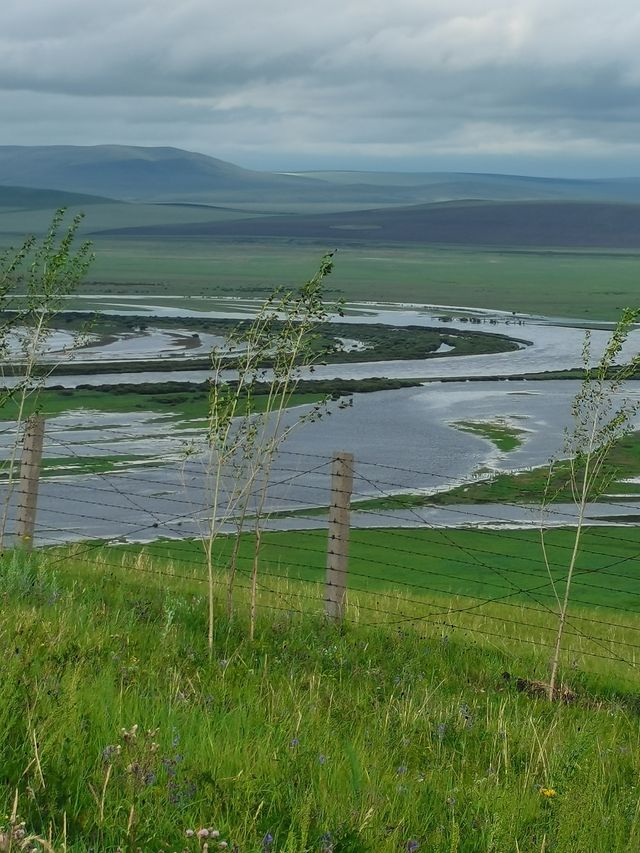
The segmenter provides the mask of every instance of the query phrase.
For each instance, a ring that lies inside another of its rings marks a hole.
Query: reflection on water
[[[562,452],[564,429],[571,425],[570,404],[579,386],[575,381],[453,382],[354,396],[353,405],[293,432],[278,457],[267,503],[271,511],[323,506],[328,502],[330,460],[335,450],[352,451],[356,460],[354,498],[369,498],[404,492],[435,492],[471,480],[489,470],[514,470],[541,465]],[[166,464],[149,469],[128,465],[121,473],[47,479],[41,482],[38,518],[38,539],[41,543],[101,537],[139,539],[202,534],[208,523],[210,501],[202,436],[197,429],[178,431],[171,419],[150,412],[120,415],[82,412],[65,414],[48,420],[44,458],[66,458],[98,456],[155,457]],[[314,379],[377,377],[438,379],[475,378],[548,371],[580,366],[584,332],[578,327],[553,325],[540,318],[512,317],[504,312],[470,311],[467,317],[445,308],[387,307],[358,304],[340,322],[440,326],[449,330],[479,329],[531,341],[530,345],[510,353],[461,357],[324,366],[315,369]],[[353,514],[355,526],[405,525],[518,524],[537,522],[538,509],[496,505]],[[103,358],[116,352],[119,359],[170,354],[189,344],[188,333],[151,329],[104,347],[83,349],[81,358]],[[105,384],[207,380],[208,371],[151,372],[49,377],[48,385]],[[452,427],[459,420],[491,420],[497,417],[512,421],[522,432],[523,445],[508,454],[502,453],[488,440]],[[188,311],[179,306],[147,306],[149,316],[249,317],[256,303],[225,300],[216,311]],[[592,361],[598,358],[609,336],[607,331],[592,332]],[[300,527],[326,524],[318,517],[278,521],[277,526]],[[6,458],[16,432],[9,424],[0,435],[0,453]],[[597,507],[598,516],[636,511],[632,502],[625,507]],[[624,356],[640,352],[640,331],[632,332]],[[571,507],[563,507],[547,523],[567,522],[573,518]],[[199,339],[200,351],[219,340],[204,333]],[[631,382],[627,393],[639,400],[640,383]],[[140,306],[127,302],[129,313],[140,313]],[[192,443],[190,457],[185,456],[186,442]],[[289,424],[299,411],[287,414]]]

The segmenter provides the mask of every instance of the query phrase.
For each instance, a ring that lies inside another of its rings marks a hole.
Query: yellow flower
[[[556,790],[552,788],[548,788],[542,787],[540,790],[541,795],[547,798],[552,798],[556,796],[557,794]]]

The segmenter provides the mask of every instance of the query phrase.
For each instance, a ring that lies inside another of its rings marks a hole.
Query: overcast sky
[[[0,7],[0,107],[2,144],[100,144],[171,145],[210,154],[248,167],[269,169],[370,168],[411,171],[445,169],[579,176],[640,174],[640,4],[635,0],[313,0],[5,0]]]

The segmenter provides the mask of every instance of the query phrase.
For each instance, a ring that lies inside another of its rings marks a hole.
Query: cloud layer
[[[530,163],[534,172],[640,172],[640,50],[640,9],[633,0],[618,0],[605,6],[600,0],[323,0],[322,4],[305,0],[104,0],[99,4],[78,0],[26,0],[0,8],[0,106],[5,144],[97,143],[168,144],[199,150],[257,168],[349,167],[509,169],[510,164]]]

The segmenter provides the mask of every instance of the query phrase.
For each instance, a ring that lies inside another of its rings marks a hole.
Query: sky
[[[0,144],[27,145],[111,143],[174,146],[215,156],[251,168],[286,171],[314,169],[372,169],[398,171],[450,170],[595,177],[640,175],[640,4],[633,0],[386,0],[111,0],[21,0],[0,6]]]

